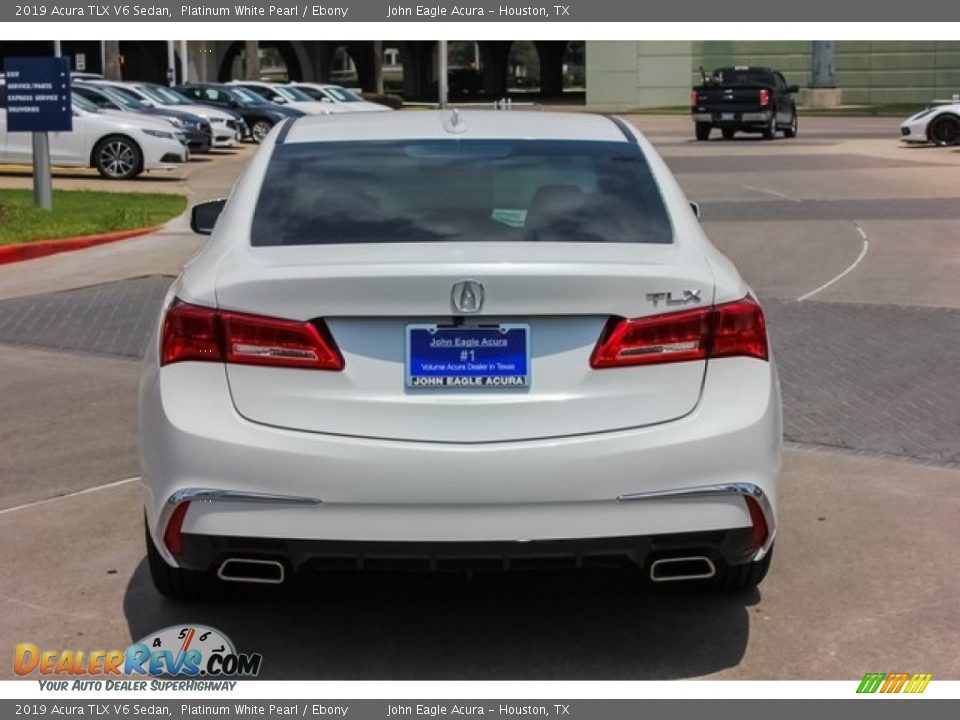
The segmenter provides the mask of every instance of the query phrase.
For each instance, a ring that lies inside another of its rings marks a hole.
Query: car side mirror
[[[789,85],[787,88],[787,92],[791,94],[799,93],[799,89],[798,85],[793,84],[795,85]]]
[[[218,199],[201,203],[194,205],[191,211],[190,225],[193,232],[203,235],[210,235],[213,231],[216,223],[226,203],[226,199]]]
[[[690,206],[694,214],[698,220],[701,218],[701,213],[699,204],[696,202],[690,202]]]
[[[320,102],[325,103],[332,103],[332,101],[331,99],[327,97],[322,97],[324,98],[321,98]]]

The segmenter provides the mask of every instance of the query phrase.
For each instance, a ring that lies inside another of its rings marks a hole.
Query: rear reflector
[[[164,320],[161,351],[161,365],[184,361],[206,361],[265,366],[331,370],[342,370],[344,366],[343,358],[325,324],[319,320],[303,322],[219,310],[188,304],[177,299],[169,308]]]
[[[183,502],[176,507],[170,517],[164,530],[163,541],[166,548],[172,555],[177,556],[181,555],[182,551],[182,526],[189,506],[189,502]]]
[[[751,519],[750,544],[751,548],[758,549],[762,547],[766,542],[769,531],[765,517],[759,504],[755,498],[748,496],[745,499]]]
[[[607,325],[592,355],[590,363],[594,369],[708,359],[714,357],[747,356],[767,360],[768,356],[765,324],[761,307],[750,297],[742,300],[717,306],[630,320],[615,317]]]

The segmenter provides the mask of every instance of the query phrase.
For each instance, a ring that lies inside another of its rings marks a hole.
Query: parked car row
[[[162,85],[143,82],[122,82],[98,80],[92,83],[99,87],[111,88],[116,92],[138,101],[143,104],[167,111],[179,111],[188,112],[209,122],[211,130],[211,147],[216,148],[229,148],[250,134],[239,114],[196,102],[173,89]]]
[[[132,179],[146,170],[170,168],[189,159],[191,153],[205,153],[214,148],[229,148],[244,140],[260,143],[277,123],[289,117],[391,109],[364,100],[349,90],[335,85],[300,83],[279,84],[255,81],[233,81],[229,83],[190,83],[174,88],[148,82],[107,80],[95,74],[77,73],[72,76],[72,108],[74,119],[72,132],[50,132],[51,163],[56,166],[94,168],[104,177],[110,179]],[[4,81],[0,74],[0,163],[26,163],[32,161],[32,141],[29,133],[11,133],[7,131]]]
[[[117,110],[103,110],[75,91],[72,96],[73,130],[69,132],[49,132],[51,163],[56,166],[73,167],[94,167],[104,177],[110,179],[131,179],[146,170],[171,168],[188,160],[190,155],[186,135],[165,118]],[[0,163],[28,163],[32,161],[32,138],[29,132],[8,132],[5,85],[0,82]]]

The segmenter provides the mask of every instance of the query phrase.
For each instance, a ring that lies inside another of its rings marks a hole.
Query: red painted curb
[[[110,232],[84,236],[35,241],[20,244],[0,246],[0,264],[12,263],[46,256],[59,253],[77,250],[122,240],[151,233],[161,229],[162,225],[150,227]]]

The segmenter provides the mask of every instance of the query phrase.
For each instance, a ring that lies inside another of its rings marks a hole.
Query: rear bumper
[[[149,360],[140,388],[140,449],[148,524],[158,547],[172,565],[177,561],[163,549],[161,538],[173,508],[183,499],[193,499],[182,524],[185,536],[291,542],[465,543],[550,541],[654,536],[739,529],[752,525],[744,494],[733,486],[751,487],[763,498],[771,530],[775,527],[781,428],[779,391],[774,364],[745,357],[711,361],[700,403],[690,415],[670,423],[613,432],[532,441],[459,444],[377,440],[302,432],[258,425],[239,416],[231,403],[223,366],[210,363],[180,363],[160,369]]]
[[[706,556],[717,566],[742,564],[756,560],[756,550],[750,546],[748,528],[723,531],[679,534],[566,539],[523,542],[355,542],[288,539],[272,540],[248,537],[230,537],[189,534],[183,536],[183,552],[178,558],[180,566],[199,571],[215,571],[230,559],[275,560],[285,566],[285,574],[336,571],[491,572],[529,569],[649,566],[654,559],[688,556]]]
[[[728,113],[724,112],[692,112],[692,117],[695,122],[707,122],[717,127],[735,127],[739,128],[752,127],[759,129],[766,127],[769,123],[772,115],[770,111],[763,111],[745,112],[733,111]]]

